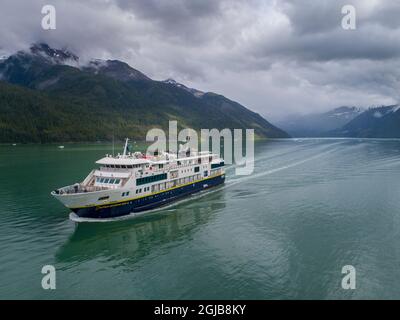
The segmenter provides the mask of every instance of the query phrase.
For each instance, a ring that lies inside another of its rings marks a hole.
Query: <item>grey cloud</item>
[[[292,112],[305,113],[324,110],[346,104],[364,106],[374,104],[399,102],[400,52],[400,3],[392,1],[336,0],[304,1],[286,0],[252,0],[248,1],[230,0],[88,0],[84,2],[76,0],[52,0],[57,10],[57,31],[45,31],[40,28],[41,8],[47,1],[3,0],[0,15],[0,55],[27,48],[31,42],[46,42],[55,47],[65,47],[79,55],[83,61],[90,58],[104,58],[121,59],[155,79],[173,78],[195,88],[221,93],[268,117],[278,118]],[[357,30],[347,32],[341,28],[341,7],[350,2],[357,8]]]
[[[137,18],[150,21],[158,27],[158,32],[164,36],[192,44],[208,42],[210,35],[208,26],[221,16],[221,1],[209,0],[193,0],[189,1],[183,0],[168,0],[170,1],[154,0],[141,1],[135,0],[116,0],[116,4],[122,9],[130,12]]]

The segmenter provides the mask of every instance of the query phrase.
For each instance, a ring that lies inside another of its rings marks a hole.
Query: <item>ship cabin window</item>
[[[177,161],[177,165],[180,166],[181,164],[181,162],[179,161]]]
[[[201,164],[201,158],[198,158],[198,164]]]
[[[159,169],[163,169],[163,164],[159,164]]]

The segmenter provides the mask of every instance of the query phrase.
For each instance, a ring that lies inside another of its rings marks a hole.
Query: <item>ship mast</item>
[[[125,157],[127,153],[128,143],[129,139],[127,137],[126,139],[123,153],[123,157]]]

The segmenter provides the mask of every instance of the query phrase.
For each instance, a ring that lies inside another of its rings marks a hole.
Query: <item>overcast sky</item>
[[[171,78],[197,89],[220,93],[273,120],[292,113],[309,113],[322,111],[343,105],[365,106],[396,103],[400,100],[400,1],[386,0],[245,0],[89,0],[85,1],[67,0],[2,0],[0,6],[0,53],[7,54],[27,47],[34,42],[45,42],[54,47],[66,47],[80,56],[83,61],[90,58],[110,58],[123,60],[156,80]],[[46,4],[52,4],[56,7],[57,29],[44,31],[41,27],[41,7]],[[341,23],[343,15],[341,9],[344,4],[352,4],[357,10],[356,30],[344,30]]]

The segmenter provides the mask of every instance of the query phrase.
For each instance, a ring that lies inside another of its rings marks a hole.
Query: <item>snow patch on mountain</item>
[[[30,53],[37,56],[42,58],[53,64],[59,64],[66,65],[74,67],[79,67],[79,57],[69,51],[65,49],[55,49],[51,48],[46,44],[41,43],[39,44],[33,44],[30,48]]]
[[[178,82],[171,78],[169,78],[165,80],[164,79],[163,83],[169,84],[182,89],[192,94],[196,97],[198,98],[202,97],[205,93],[199,90],[192,88],[190,88]]]
[[[391,106],[387,106],[371,107],[369,109],[375,112],[371,115],[376,118],[381,118],[389,115],[395,113],[400,110],[400,105],[395,105]]]
[[[373,117],[378,118],[382,118],[384,116],[381,112],[377,111],[373,113]]]
[[[398,106],[394,106],[391,111],[391,112],[395,113],[396,112],[400,109],[400,105],[396,105]]]

